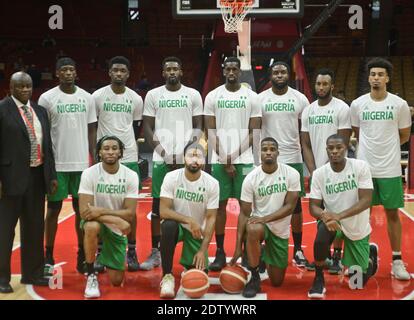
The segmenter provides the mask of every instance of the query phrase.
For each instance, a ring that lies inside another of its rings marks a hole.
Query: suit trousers
[[[23,281],[29,281],[43,277],[44,259],[43,244],[44,228],[45,195],[46,191],[44,179],[43,165],[40,166],[30,168],[30,175],[28,187],[23,195],[8,195],[3,194],[0,200],[0,283],[9,283],[11,278],[11,258],[13,243],[15,235],[15,228],[20,218],[21,254],[21,272]]]

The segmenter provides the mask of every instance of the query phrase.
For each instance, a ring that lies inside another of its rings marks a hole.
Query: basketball
[[[241,267],[237,265],[231,266],[229,265],[222,269],[219,278],[220,283],[223,290],[227,293],[232,294],[236,294],[241,293],[247,282],[247,272]]]
[[[208,290],[210,285],[209,282],[208,275],[204,272],[200,270],[196,269],[191,269],[186,272],[181,279],[181,285],[183,288],[184,292],[188,297],[193,298],[201,298]]]

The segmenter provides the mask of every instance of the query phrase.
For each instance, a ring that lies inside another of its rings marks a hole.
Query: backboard
[[[252,10],[246,17],[275,17],[296,18],[300,18],[303,16],[304,4],[304,0],[254,0],[254,5]],[[219,18],[221,15],[219,4],[220,0],[172,0],[173,6],[173,12],[174,18],[181,19],[213,18]]]

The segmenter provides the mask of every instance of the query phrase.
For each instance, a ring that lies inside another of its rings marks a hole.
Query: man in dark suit
[[[32,93],[32,80],[29,75],[23,72],[18,72],[12,75],[10,82],[10,88],[11,96],[0,101],[0,293],[9,293],[14,291],[10,285],[11,274],[10,263],[16,224],[20,218],[21,250],[21,283],[48,286],[48,279],[43,277],[44,258],[43,251],[44,217],[45,196],[46,192],[54,193],[57,187],[56,173],[51,141],[49,123],[46,110],[30,100]]]

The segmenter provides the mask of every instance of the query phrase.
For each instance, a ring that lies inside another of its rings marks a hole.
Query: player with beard
[[[271,88],[259,94],[259,100],[262,110],[262,137],[272,137],[278,142],[279,150],[278,162],[287,164],[295,169],[299,172],[301,180],[301,191],[299,195],[301,197],[306,195],[304,186],[303,167],[303,161],[301,151],[300,136],[301,118],[302,112],[309,104],[308,99],[300,92],[288,86],[290,74],[290,66],[284,62],[279,61],[272,64],[269,70],[269,77],[272,84]],[[292,234],[294,242],[294,248],[293,263],[299,267],[304,267],[308,262],[302,250],[302,229],[303,219],[301,202],[300,197],[291,218]]]
[[[211,271],[220,271],[226,265],[226,255],[224,249],[225,228],[227,215],[226,210],[229,197],[240,200],[241,191],[243,180],[252,169],[254,160],[251,146],[253,145],[253,132],[259,130],[261,125],[261,110],[256,93],[240,83],[241,71],[240,59],[233,57],[227,57],[223,65],[223,73],[226,83],[209,92],[205,99],[205,106],[204,111],[206,128],[208,135],[208,141],[212,166],[212,176],[220,182],[220,202],[215,229],[217,248],[215,260],[209,266]]]
[[[201,95],[198,91],[182,84],[181,79],[183,75],[181,60],[175,57],[166,57],[162,64],[162,74],[165,80],[165,85],[151,90],[147,93],[144,104],[144,113],[143,122],[145,138],[153,149],[152,192],[153,201],[151,218],[152,250],[147,260],[140,265],[141,270],[150,270],[160,265],[161,259],[159,250],[160,236],[160,219],[159,215],[160,197],[160,190],[165,174],[183,165],[183,153],[185,146],[197,141],[201,137],[203,107]]]
[[[316,74],[315,88],[317,100],[304,110],[302,114],[302,121],[301,136],[302,140],[303,156],[311,178],[315,169],[319,168],[328,162],[328,156],[325,150],[327,138],[334,134],[338,134],[344,137],[346,145],[348,145],[351,133],[350,113],[350,109],[348,105],[340,99],[333,97],[332,92],[334,88],[335,79],[333,71],[329,69],[320,69]],[[328,267],[331,274],[337,274],[342,270],[340,262],[342,251],[342,240],[338,239],[334,241],[334,251],[332,265]],[[314,264],[307,265],[308,270],[314,270]]]
[[[274,138],[266,137],[261,142],[261,165],[248,174],[243,183],[241,197],[241,212],[238,218],[237,237],[234,256],[229,264],[234,264],[242,253],[242,241],[246,238],[249,267],[252,275],[242,293],[244,297],[253,298],[260,290],[259,262],[260,254],[260,245],[262,241],[266,242],[263,258],[266,264],[267,269],[271,284],[276,287],[281,286],[283,282],[288,264],[288,245],[292,212],[296,206],[301,188],[300,181],[300,175],[297,170],[288,165],[278,162],[278,144]]]
[[[161,255],[163,275],[160,294],[160,298],[173,298],[175,294],[175,282],[172,272],[172,268],[175,249],[178,242],[182,241],[183,245],[180,263],[185,269],[196,268],[202,270],[208,269],[208,248],[213,234],[219,202],[219,183],[211,176],[202,170],[205,160],[203,146],[193,144],[187,147],[184,152],[185,156],[185,167],[166,174],[161,188],[160,211],[162,221],[161,228]]]
[[[135,92],[126,86],[130,73],[130,63],[128,59],[122,56],[116,56],[111,59],[109,63],[109,75],[111,80],[111,84],[99,89],[92,94],[95,100],[98,123],[97,138],[99,139],[106,135],[113,135],[118,137],[125,145],[125,151],[121,163],[135,172],[139,175],[137,141],[139,134],[139,123],[142,119],[143,107],[143,102],[141,97]],[[134,215],[131,227],[131,231],[128,236],[128,250],[127,255],[128,271],[137,271],[139,268],[136,251],[136,215]],[[96,263],[96,270],[102,272],[104,267]],[[101,245],[98,250],[98,256],[101,249]]]
[[[98,259],[107,268],[110,282],[114,286],[121,286],[124,280],[125,260],[125,254],[127,243],[126,235],[130,232],[133,217],[136,213],[139,179],[137,173],[118,162],[123,156],[125,147],[121,140],[114,136],[104,136],[97,142],[97,160],[102,161],[85,170],[82,174],[79,190],[79,201],[82,220],[81,225],[85,233],[84,240],[87,275],[87,282],[84,295],[87,298],[98,298],[100,294],[98,280],[94,268],[95,257],[99,236],[103,243],[102,251]]]

